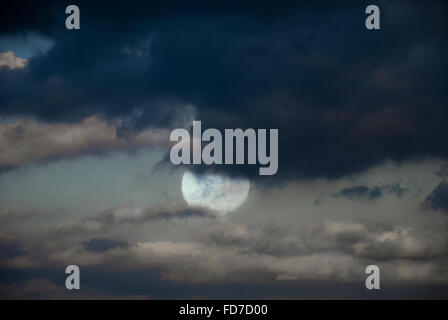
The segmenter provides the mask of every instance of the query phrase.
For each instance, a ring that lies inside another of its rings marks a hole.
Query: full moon
[[[206,207],[217,211],[220,215],[224,215],[234,210],[242,204],[248,196],[250,185],[248,179],[234,178],[213,174],[197,174],[190,171],[185,171],[182,180],[182,192],[185,199],[189,205]]]

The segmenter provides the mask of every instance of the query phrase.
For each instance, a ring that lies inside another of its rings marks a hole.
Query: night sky
[[[0,5],[0,299],[106,298],[154,299],[185,298],[303,299],[448,298],[448,115],[446,77],[448,68],[447,1],[140,1],[4,1]],[[279,171],[274,176],[259,176],[258,165],[173,166],[170,162],[170,132],[177,128],[191,129],[192,120],[201,120],[204,128],[250,128],[279,129]],[[184,170],[250,180],[250,194],[240,207],[219,218],[209,208],[191,206],[184,200],[180,186]],[[66,265],[77,264],[81,270],[81,290],[69,291],[64,287]],[[365,267],[372,264],[381,269],[381,290],[365,290]],[[372,3],[381,8],[381,30],[367,30],[365,8]],[[77,4],[81,11],[80,30],[66,30],[66,6]]]

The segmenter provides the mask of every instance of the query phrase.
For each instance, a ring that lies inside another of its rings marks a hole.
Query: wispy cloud
[[[161,129],[149,129],[125,135],[118,135],[119,125],[110,124],[95,115],[77,123],[45,123],[32,120],[16,120],[0,125],[0,149],[5,151],[0,154],[0,167],[14,168],[27,165],[36,162],[72,158],[87,155],[97,155],[118,150],[130,152],[143,148],[160,147],[167,147],[169,142],[169,131]]]

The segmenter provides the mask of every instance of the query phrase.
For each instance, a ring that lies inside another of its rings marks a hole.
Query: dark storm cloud
[[[448,179],[445,179],[427,196],[425,202],[423,203],[423,207],[429,208],[435,210],[440,210],[446,212],[448,212]]]
[[[3,35],[35,31],[48,34],[55,43],[46,55],[34,56],[25,70],[0,70],[1,115],[31,114],[50,121],[74,121],[92,114],[102,114],[110,118],[124,117],[131,119],[125,130],[139,130],[149,125],[172,126],[184,105],[191,104],[197,108],[197,117],[206,127],[225,128],[279,128],[279,178],[312,177],[323,176],[333,178],[349,173],[361,171],[386,159],[399,161],[427,156],[448,157],[445,140],[447,111],[443,69],[447,68],[446,21],[443,14],[447,5],[445,1],[376,1],[381,10],[381,31],[367,31],[364,26],[366,2],[345,2],[336,4],[330,1],[304,4],[260,2],[240,5],[236,2],[187,4],[180,2],[168,5],[157,2],[120,3],[78,2],[81,9],[81,31],[68,31],[64,29],[65,3],[33,4],[36,10],[18,10],[18,4],[13,3],[14,22],[11,9],[2,10]],[[223,166],[214,169],[249,175],[257,174],[256,167],[238,166]],[[42,21],[35,23],[41,12]]]

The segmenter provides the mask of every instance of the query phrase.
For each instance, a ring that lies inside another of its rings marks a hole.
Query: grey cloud
[[[149,129],[136,133],[132,133],[124,136],[119,133],[120,124],[110,124],[96,116],[92,116],[77,123],[66,124],[62,123],[45,123],[32,120],[16,120],[0,125],[0,149],[7,151],[0,154],[0,168],[11,168],[23,166],[36,162],[78,157],[78,156],[103,154],[115,150],[132,151],[147,147],[167,147],[169,134],[168,130],[156,129]]]
[[[102,211],[94,216],[80,220],[70,220],[64,221],[55,227],[47,236],[55,238],[80,234],[97,234],[107,232],[115,227],[119,227],[124,224],[133,225],[138,225],[147,222],[162,220],[184,219],[193,218],[213,218],[217,216],[214,212],[202,207],[191,207],[184,203],[175,201],[171,201],[160,205],[149,207],[145,207],[138,205],[124,205]]]

